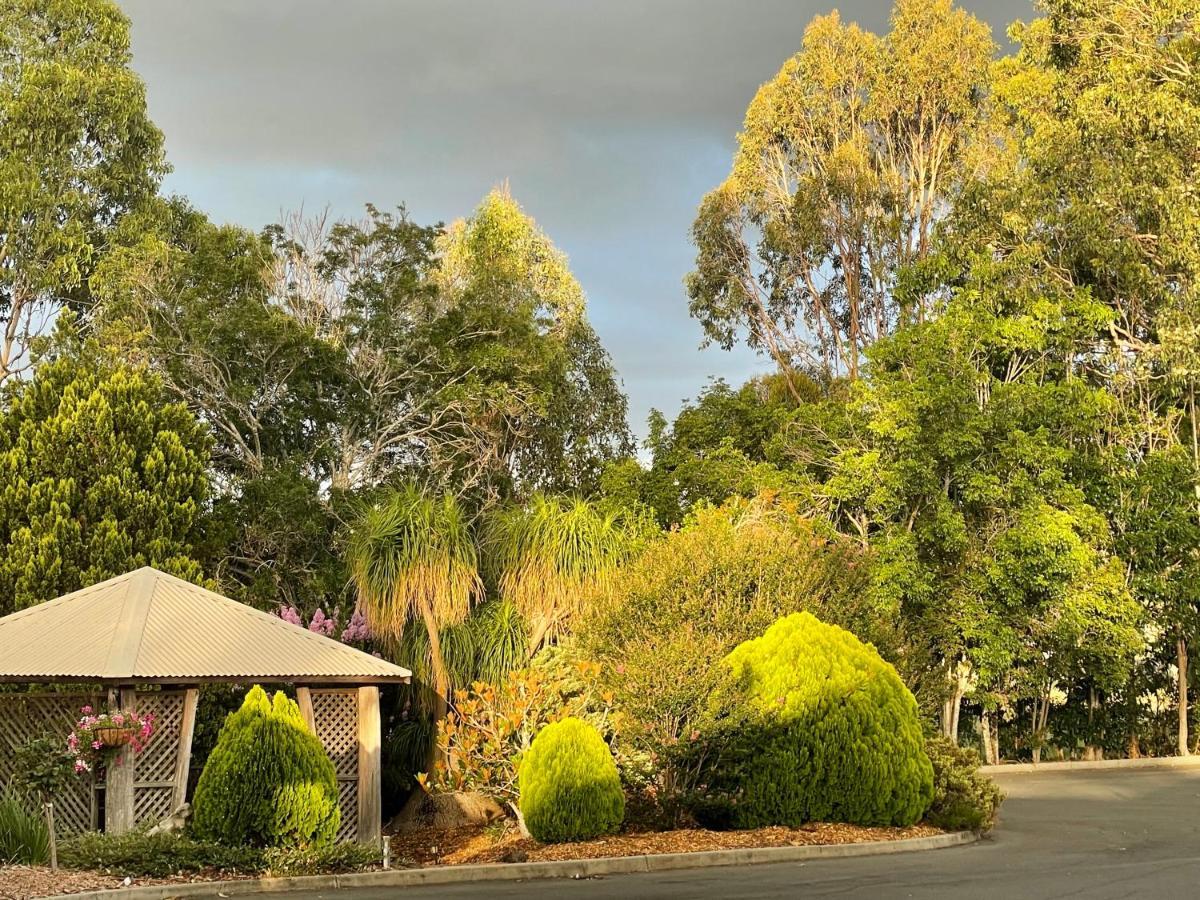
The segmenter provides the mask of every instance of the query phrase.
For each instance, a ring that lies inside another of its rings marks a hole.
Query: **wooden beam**
[[[198,700],[198,688],[190,688],[185,691],[178,745],[172,804],[172,813],[180,808],[187,800],[187,789],[190,772],[191,755]]]
[[[105,831],[114,834],[128,833],[134,826],[134,792],[136,756],[131,745],[125,745],[120,751],[112,756],[107,767],[105,793]],[[108,691],[108,704],[110,711],[123,710],[136,710],[136,692],[131,686]]]
[[[381,731],[379,687],[360,687],[357,692],[358,758],[358,842],[367,845],[379,845],[382,833]]]
[[[316,735],[315,719],[311,688],[306,686],[300,686],[296,687],[297,701],[303,719],[312,733]]]

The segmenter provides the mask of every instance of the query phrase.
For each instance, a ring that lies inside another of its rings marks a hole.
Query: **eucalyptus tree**
[[[161,134],[147,116],[144,86],[130,66],[129,22],[116,3],[106,0],[11,0],[0,6],[0,199],[0,383],[30,368],[29,339],[48,329],[58,309],[69,304],[84,312],[89,306],[89,276],[107,248],[111,228],[124,214],[155,194],[165,170]]]
[[[968,151],[979,118],[989,63],[995,49],[987,25],[945,0],[899,0],[893,10],[890,33],[881,38],[833,14],[814,19],[805,31],[802,47],[758,92],[748,110],[729,177],[703,199],[692,233],[697,249],[696,269],[686,278],[692,313],[703,324],[707,339],[728,349],[744,335],[749,345],[769,355],[789,378],[804,368],[857,377],[862,351],[905,321],[919,321],[924,315],[923,297],[906,306],[893,294],[898,271],[930,253],[932,231],[973,157]]]

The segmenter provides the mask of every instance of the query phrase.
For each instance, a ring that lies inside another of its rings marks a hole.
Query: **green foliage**
[[[984,831],[991,829],[1004,795],[996,784],[978,771],[980,763],[978,755],[974,750],[958,746],[944,736],[936,736],[926,740],[925,749],[934,769],[933,798],[925,817],[928,823],[949,831],[965,830]]]
[[[166,168],[162,153],[162,135],[147,118],[144,86],[130,65],[129,22],[116,3],[106,0],[11,0],[0,7],[0,180],[0,303],[5,325],[0,340],[0,384],[29,367],[29,336],[38,334],[64,305],[88,306],[89,279],[108,246],[112,224],[154,194]]]
[[[579,719],[569,717],[544,726],[520,761],[519,772],[519,807],[530,834],[539,841],[551,843],[585,840],[616,831],[623,821],[625,801],[617,769],[610,750],[594,726]]]
[[[644,761],[650,791],[662,803],[671,803],[674,795],[686,789],[687,774],[666,765],[666,755],[692,732],[718,675],[717,667],[697,663],[722,659],[744,640],[760,635],[780,617],[803,609],[869,636],[893,659],[903,650],[907,666],[920,666],[919,648],[905,646],[897,609],[876,602],[871,593],[869,557],[855,544],[835,535],[820,522],[801,518],[793,507],[767,496],[751,501],[735,500],[718,509],[707,507],[697,510],[682,528],[664,535],[614,577],[612,589],[584,619],[577,634],[581,651],[601,664],[601,679],[622,716],[621,753]]]
[[[244,844],[230,845],[168,833],[152,835],[134,832],[119,835],[95,832],[89,832],[67,839],[59,847],[60,862],[65,868],[98,871],[133,877],[165,877],[174,875],[210,871],[230,873],[253,873],[262,870],[262,851]]]
[[[12,775],[10,784],[24,791],[32,798],[36,798],[43,802],[52,802],[68,784],[72,783],[77,776],[74,770],[75,756],[65,745],[62,737],[41,736],[29,740],[15,748],[11,769]]]
[[[381,850],[350,842],[316,847],[257,848],[244,845],[233,846],[177,834],[149,835],[135,832],[119,835],[89,832],[65,841],[59,851],[62,864],[68,868],[107,872],[117,875],[159,878],[193,873],[260,874],[272,876],[296,876],[361,871],[380,863]]]
[[[517,802],[518,771],[523,757],[545,725],[570,717],[581,718],[600,730],[609,726],[611,698],[599,691],[599,665],[587,662],[572,662],[555,648],[540,655],[529,668],[513,672],[497,684],[478,682],[456,693],[451,713],[437,724],[438,757],[432,772],[421,778],[423,786],[442,791],[478,791],[510,804]]]
[[[50,837],[46,820],[39,812],[33,812],[12,792],[0,793],[0,864],[43,865],[50,861]]]
[[[307,728],[296,704],[279,691],[272,700],[257,686],[249,691],[241,708],[230,715],[199,780],[195,794],[193,828],[199,837],[233,846],[296,847],[317,847],[333,842],[339,822],[336,778],[332,764],[319,741]]]
[[[97,343],[81,339],[71,316],[63,314],[32,378],[12,385],[0,415],[0,538],[7,550],[0,561],[0,613],[12,612],[148,564],[196,582],[203,576],[194,554],[201,538],[201,514],[208,499],[207,442],[202,426],[181,404],[169,403],[157,379],[144,369],[110,364]]]
[[[739,645],[724,661],[724,679],[711,700],[709,717],[678,754],[699,770],[696,812],[704,820],[741,829],[783,824],[796,827],[810,821],[837,821],[868,825],[909,825],[919,820],[933,797],[933,772],[924,748],[915,699],[892,668],[874,649],[843,629],[822,623],[806,611],[782,618],[761,636]]]

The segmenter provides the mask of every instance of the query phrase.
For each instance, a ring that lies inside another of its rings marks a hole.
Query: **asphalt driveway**
[[[960,848],[889,856],[615,876],[573,881],[503,882],[402,889],[373,889],[289,895],[289,899],[378,900],[394,897],[501,900],[507,898],[565,898],[583,900],[778,898],[969,898],[1087,898],[1093,900],[1140,897],[1167,898],[1200,898],[1200,768],[1178,769],[1121,769],[1005,775],[999,780],[1008,795],[997,830],[982,842]]]

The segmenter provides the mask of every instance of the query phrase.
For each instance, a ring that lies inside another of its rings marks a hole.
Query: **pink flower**
[[[74,764],[74,770],[77,774],[90,770],[86,763],[81,760],[77,759]]]
[[[277,614],[282,620],[291,624],[302,626],[301,616],[296,608],[292,606],[284,606],[280,605]]]
[[[102,743],[98,740],[94,740],[91,745],[92,749],[99,750],[103,747]]]
[[[125,725],[125,718],[123,714],[119,713],[112,717],[112,720],[115,725],[120,726]]]
[[[326,636],[332,636],[336,626],[336,618],[331,618],[327,617],[322,609],[318,607],[307,629],[312,632]]]
[[[370,639],[370,632],[365,619],[361,612],[356,610],[340,636],[340,640],[345,643],[351,643],[364,642]]]
[[[89,705],[86,705],[81,708],[81,713],[85,715],[91,714],[93,712],[93,708]]]

